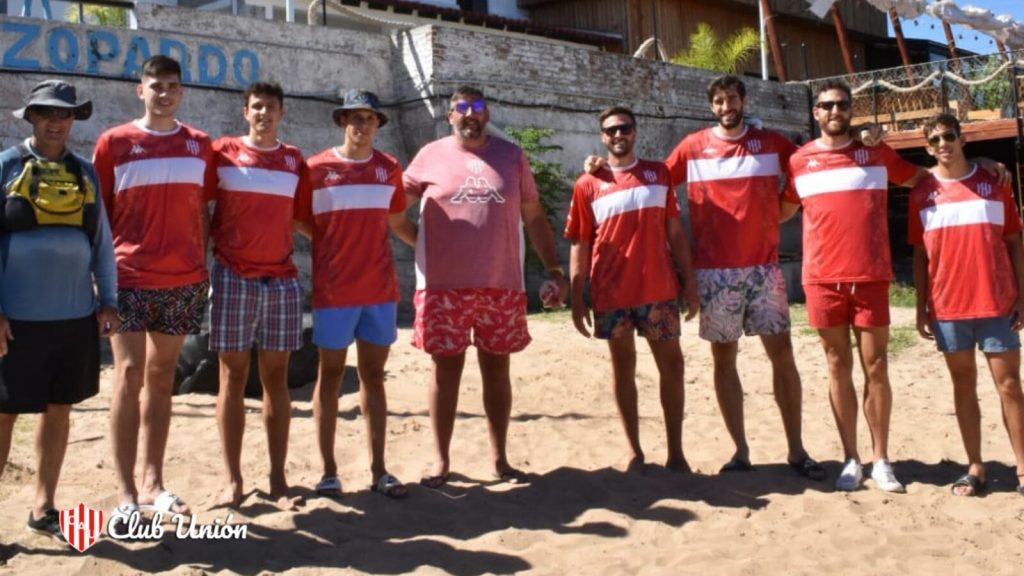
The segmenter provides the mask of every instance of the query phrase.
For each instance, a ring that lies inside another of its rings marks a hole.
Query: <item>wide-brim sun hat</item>
[[[333,120],[338,126],[342,126],[342,116],[346,111],[355,110],[371,110],[377,114],[379,121],[379,128],[388,123],[388,117],[380,111],[380,106],[379,99],[375,93],[356,89],[350,89],[345,94],[342,106],[335,108],[332,113]]]
[[[75,120],[86,120],[92,115],[92,102],[87,100],[78,103],[75,86],[62,81],[50,79],[42,81],[35,85],[25,100],[25,106],[12,112],[16,118],[28,120],[26,113],[31,107],[71,108]]]

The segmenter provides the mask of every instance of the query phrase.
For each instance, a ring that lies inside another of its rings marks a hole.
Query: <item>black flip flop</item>
[[[826,473],[823,467],[816,461],[809,457],[805,457],[799,462],[788,462],[789,465],[800,475],[814,481],[821,481],[825,479]]]
[[[748,460],[733,456],[733,458],[721,467],[719,471],[720,473],[739,472],[748,472],[756,470]]]
[[[981,481],[978,477],[970,473],[966,473],[957,479],[951,486],[951,493],[956,496],[972,497],[979,496],[985,488],[985,482]],[[957,494],[955,489],[960,487],[969,487],[972,491],[968,494]]]

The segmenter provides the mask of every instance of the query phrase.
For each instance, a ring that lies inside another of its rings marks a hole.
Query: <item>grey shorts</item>
[[[742,335],[761,335],[780,334],[790,330],[789,308],[785,281],[780,267],[776,263],[738,268],[696,269],[697,286],[701,302],[699,334],[702,339],[720,343],[737,341]]]

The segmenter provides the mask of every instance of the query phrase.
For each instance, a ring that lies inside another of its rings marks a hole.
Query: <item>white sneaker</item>
[[[884,458],[873,463],[871,476],[877,488],[886,492],[901,493],[905,493],[905,488],[896,478],[892,467],[889,461]]]
[[[854,459],[850,459],[846,463],[840,475],[837,479],[835,485],[837,490],[850,492],[859,489],[863,479],[863,474],[862,465]]]

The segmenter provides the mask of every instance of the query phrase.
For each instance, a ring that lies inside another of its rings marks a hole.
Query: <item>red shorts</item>
[[[472,344],[479,349],[492,354],[506,354],[523,350],[531,340],[527,329],[526,310],[527,298],[524,292],[490,288],[473,288],[475,289],[417,290],[413,300],[416,312],[412,345],[432,355],[453,356],[465,352],[470,344],[470,332],[472,331]]]
[[[890,325],[888,293],[889,281],[875,281],[877,282],[814,284],[804,285],[808,319],[808,323],[814,328],[827,328],[848,325],[864,328],[882,327]]]

